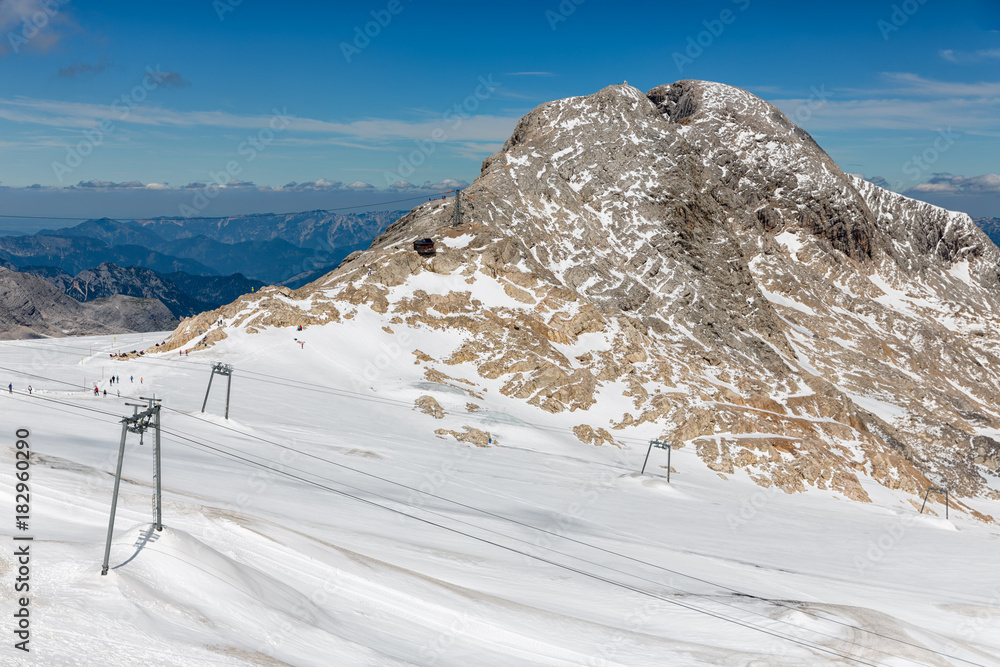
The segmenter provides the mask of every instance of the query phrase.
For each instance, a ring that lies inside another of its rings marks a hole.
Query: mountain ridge
[[[366,252],[352,254],[337,270],[296,291],[271,288],[180,323],[167,348],[210,345],[234,332],[298,325],[360,326],[372,316],[389,331],[428,327],[441,330],[448,349],[433,355],[412,351],[430,379],[454,376],[476,387],[476,378],[503,379],[502,393],[550,412],[610,415],[584,425],[614,443],[614,433],[654,428],[676,447],[693,446],[707,466],[722,475],[744,474],[759,484],[796,492],[815,486],[861,501],[870,499],[863,479],[918,497],[934,483],[946,483],[962,500],[961,510],[990,522],[973,507],[975,496],[997,497],[991,486],[1000,469],[999,339],[994,326],[1000,307],[1000,251],[967,217],[888,192],[842,171],[809,136],[773,106],[738,88],[687,79],[643,93],[626,85],[609,86],[591,95],[544,103],[523,118],[501,150],[484,160],[481,175],[465,191],[460,228],[451,226],[452,201],[423,203],[387,229]],[[408,244],[427,235],[438,241],[438,256],[421,259]],[[935,367],[942,358],[949,364],[947,376]]]
[[[159,300],[116,295],[85,303],[77,302],[41,277],[0,268],[0,340],[31,338],[155,331],[161,331],[173,327],[177,320]]]
[[[169,218],[118,220],[107,218],[87,220],[72,227],[42,230],[34,234],[0,238],[0,260],[15,266],[43,265],[56,267],[72,275],[108,261],[121,266],[140,266],[164,273],[178,271],[198,275],[225,275],[237,273],[269,283],[300,285],[303,279],[326,267],[335,266],[349,253],[366,246],[402,211],[380,211],[352,214],[316,210],[290,214],[259,214],[203,219]]]
[[[133,297],[159,299],[177,319],[217,307],[243,294],[263,287],[265,283],[248,279],[238,273],[224,276],[196,276],[181,272],[163,274],[141,267],[120,267],[108,261],[94,268],[81,271],[75,275],[69,275],[53,267],[23,267],[22,272],[40,276],[77,301],[85,302],[120,294]]]

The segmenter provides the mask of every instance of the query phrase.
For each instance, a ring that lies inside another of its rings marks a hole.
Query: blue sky
[[[211,0],[132,3],[72,0],[0,0],[0,207],[8,214],[133,216],[254,212],[329,208],[412,197],[418,198],[474,180],[483,158],[500,148],[519,118],[543,101],[592,92],[623,79],[643,90],[684,78],[710,79],[745,88],[775,104],[810,132],[845,170],[881,178],[894,189],[976,215],[1000,215],[1000,1],[922,1],[806,3],[723,0],[700,3],[638,3],[585,0],[491,3],[422,3],[405,0],[341,3]],[[230,184],[208,197],[204,186],[214,180]]]

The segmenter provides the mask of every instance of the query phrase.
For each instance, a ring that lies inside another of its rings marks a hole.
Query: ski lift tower
[[[232,365],[219,362],[213,364],[212,369],[201,412],[205,412],[213,378],[217,374],[227,377],[226,403],[225,410],[225,420],[229,418],[230,397],[231,385],[231,380],[233,369]]]
[[[670,464],[672,449],[671,444],[659,438],[650,440],[650,441],[646,456],[640,474],[643,474],[652,448],[657,447],[655,448],[665,449],[668,451],[667,474],[667,482],[670,483]]]
[[[155,493],[153,498],[154,526],[157,531],[162,531],[161,467],[160,460],[161,423],[160,419],[161,407],[159,399],[141,397],[147,404],[125,403],[133,408],[133,415],[122,418],[122,427],[106,544],[101,576],[108,574],[111,546],[125,451],[126,437],[129,432],[140,434],[140,445],[143,444],[143,432],[152,427],[155,433],[153,454],[154,458]],[[145,408],[141,413],[138,408]]]

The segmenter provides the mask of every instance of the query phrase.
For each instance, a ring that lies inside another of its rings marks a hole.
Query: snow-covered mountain
[[[1000,591],[994,577],[998,528],[996,372],[997,251],[965,217],[903,198],[841,172],[809,137],[772,108],[741,90],[689,80],[643,93],[625,85],[544,105],[528,115],[463,196],[461,226],[454,227],[454,201],[422,204],[333,272],[298,290],[269,288],[188,320],[145,356],[109,357],[165,338],[134,335],[0,343],[0,364],[14,390],[0,393],[0,420],[31,432],[30,529],[16,529],[16,493],[0,494],[1,534],[31,535],[31,656],[6,646],[0,664],[33,665],[558,666],[1000,665]],[[152,433],[129,437],[108,577],[100,573],[121,421],[139,395],[163,399],[163,532],[151,530]],[[218,377],[201,413],[210,367],[233,365],[230,419],[221,418],[227,388]],[[0,486],[14,488],[17,450],[10,439],[0,445]],[[12,579],[20,566],[11,549],[0,553],[0,572]],[[410,242],[433,236],[438,254],[421,258]],[[919,513],[929,484],[943,478],[952,493],[932,492]],[[655,436],[674,446],[646,454]]]
[[[268,289],[182,323],[168,345],[211,344],[233,333],[296,325],[359,328],[373,324],[402,337],[414,330],[437,330],[449,343],[435,352],[407,348],[430,382],[454,385],[459,377],[475,393],[486,381],[501,381],[501,391],[551,414],[573,413],[583,444],[613,444],[617,433],[639,427],[668,439],[675,448],[693,447],[710,468],[725,476],[742,470],[763,487],[832,489],[851,499],[868,501],[867,480],[907,492],[915,504],[933,483],[947,484],[966,512],[990,522],[973,499],[996,498],[1000,465],[1000,329],[1000,252],[967,216],[902,197],[841,171],[807,134],[775,108],[743,90],[710,82],[682,81],[643,93],[624,84],[594,94],[544,104],[522,119],[502,150],[484,161],[481,176],[463,193],[461,227],[453,227],[453,201],[428,201],[389,228],[366,252],[353,254],[335,271],[296,291]],[[436,239],[439,253],[429,260],[416,255],[410,242],[425,235]]]

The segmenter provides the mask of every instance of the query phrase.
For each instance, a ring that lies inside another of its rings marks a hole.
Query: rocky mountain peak
[[[746,474],[763,486],[778,485],[791,493],[813,485],[865,501],[864,477],[915,496],[942,479],[967,500],[964,510],[975,514],[974,497],[991,491],[1000,467],[999,359],[1000,252],[966,216],[904,198],[842,171],[810,137],[773,106],[740,89],[704,81],[682,81],[643,92],[626,85],[609,86],[591,95],[547,102],[524,117],[500,151],[484,160],[480,177],[463,192],[461,226],[453,227],[454,201],[427,201],[393,224],[366,251],[349,256],[338,269],[300,290],[268,289],[182,323],[167,347],[206,345],[231,335],[297,324],[368,328],[372,312],[389,337],[411,328],[441,330],[447,354],[414,354],[432,382],[488,387],[551,413],[553,422],[588,432],[662,434],[678,447],[693,446],[707,465],[724,475]],[[422,258],[410,245],[424,236],[436,240],[437,256]]]

